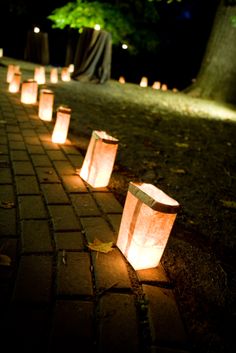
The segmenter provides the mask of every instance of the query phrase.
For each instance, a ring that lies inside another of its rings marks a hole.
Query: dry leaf
[[[9,256],[2,254],[0,254],[0,266],[10,266],[11,264],[11,258]]]
[[[113,242],[109,242],[105,243],[100,241],[99,239],[95,239],[91,244],[89,241],[88,246],[91,250],[92,250],[104,253],[107,253],[113,250],[112,245],[113,247]]]
[[[15,206],[13,202],[9,201],[1,201],[0,203],[0,207],[3,208],[7,209],[14,208],[14,206]]]
[[[172,173],[181,174],[186,174],[186,171],[183,169],[178,169],[170,168],[170,170]]]
[[[185,143],[180,143],[176,142],[175,144],[177,147],[184,148],[188,148],[189,146],[189,144]]]
[[[227,208],[236,209],[236,201],[231,201],[223,200],[219,200],[222,202],[223,206]]]

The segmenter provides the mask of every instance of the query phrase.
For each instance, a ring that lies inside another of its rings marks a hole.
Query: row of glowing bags
[[[21,79],[20,67],[19,66],[10,64],[11,65],[8,65],[7,75],[6,79],[7,83],[11,83],[13,80],[20,83]],[[39,84],[45,84],[46,80],[45,67],[41,66],[40,67],[36,67],[34,71],[34,80]],[[61,80],[64,81],[70,81],[71,77],[70,76],[74,69],[74,65],[71,64],[71,65],[67,67],[63,67],[61,70]],[[58,81],[58,69],[54,67],[55,68],[51,68],[50,73],[50,82],[53,83],[57,83]]]
[[[152,184],[130,182],[122,217],[117,242],[118,247],[136,271],[137,270],[151,268],[155,267],[159,264],[168,240],[179,206],[178,202],[173,199]],[[108,135],[103,131],[93,131],[80,173],[81,178],[85,180],[90,185],[94,187],[100,187],[107,186],[111,175],[119,141]]]
[[[160,260],[164,251],[171,230],[174,222],[179,204],[156,187],[150,184],[140,184],[130,183],[118,236],[117,245],[122,252],[131,264],[136,270],[141,269],[156,267]],[[80,173],[81,178],[93,187],[104,187],[108,185],[112,171],[118,147],[118,140],[110,136],[105,131],[93,131],[87,151]],[[52,137],[52,142],[61,143],[66,139],[70,118],[71,112],[69,108],[59,107],[57,114],[57,118]],[[51,91],[46,90],[42,90],[40,97],[47,96],[46,101],[50,101],[52,106],[54,96]],[[37,87],[35,81],[33,87]]]

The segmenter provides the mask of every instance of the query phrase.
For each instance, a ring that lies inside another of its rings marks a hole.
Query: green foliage
[[[165,2],[164,1],[168,3],[168,4],[172,3],[176,1],[176,2],[180,2],[183,0],[148,0],[148,2],[156,2],[154,1],[159,2],[163,2],[161,1]]]
[[[83,27],[89,27],[94,28],[95,24],[99,24],[101,28],[111,33],[113,44],[118,44],[125,42],[129,47],[129,52],[134,53],[138,51],[146,50],[152,52],[156,50],[159,44],[156,31],[156,25],[159,18],[155,2],[143,1],[138,0],[114,1],[109,3],[104,0],[93,1],[87,0],[77,0],[74,2],[70,2],[60,8],[55,9],[48,18],[53,22],[53,28],[57,28],[64,29],[68,27],[77,29],[81,31]]]
[[[132,22],[127,20],[118,8],[107,3],[94,2],[90,2],[81,0],[77,0],[76,2],[71,2],[60,8],[55,9],[52,13],[48,18],[53,22],[53,28],[58,28],[63,29],[68,26],[79,30],[84,27],[89,27],[94,28],[95,24],[99,24],[101,28],[106,30],[112,34],[113,43],[118,43],[120,42],[135,30],[133,29]]]
[[[234,28],[235,26],[236,28],[236,16],[231,16],[231,22]]]

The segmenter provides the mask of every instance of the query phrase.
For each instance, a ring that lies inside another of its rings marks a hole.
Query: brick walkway
[[[5,343],[8,351],[16,349],[21,352],[67,352],[136,353],[140,352],[174,353],[187,352],[187,339],[174,297],[173,290],[162,267],[144,271],[134,271],[125,260],[117,248],[107,254],[91,252],[86,244],[98,238],[102,241],[115,243],[122,212],[122,208],[112,193],[106,188],[95,190],[84,183],[76,173],[76,169],[82,166],[83,157],[69,138],[65,145],[58,145],[51,142],[53,123],[47,123],[40,120],[37,115],[38,105],[25,105],[20,102],[20,94],[9,94],[6,79],[6,68],[0,66],[0,252],[11,257],[12,263],[10,267],[0,266],[0,317],[1,349]],[[56,96],[57,92],[56,85],[54,91]]]

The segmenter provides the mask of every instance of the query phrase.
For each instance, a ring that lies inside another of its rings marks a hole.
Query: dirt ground
[[[183,93],[162,92],[132,84],[122,85],[112,80],[103,85],[73,81],[68,84],[60,82],[55,90],[55,107],[61,104],[68,104],[72,109],[70,133],[75,136],[80,150],[85,154],[91,134],[93,130],[104,130],[120,140],[114,169],[109,187],[124,206],[129,181],[141,181],[153,184],[178,201],[181,205],[169,242],[163,257],[162,262],[175,288],[176,297],[183,320],[191,341],[192,352],[211,353],[230,353],[235,351],[236,305],[236,280],[235,257],[236,233],[235,167],[236,153],[235,145],[236,127],[236,107],[226,106],[215,102],[186,97]],[[53,85],[47,84],[48,88],[54,89]],[[29,77],[32,72],[24,71]]]

